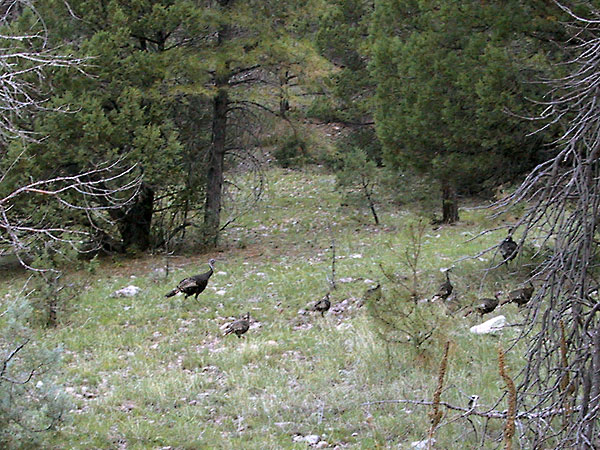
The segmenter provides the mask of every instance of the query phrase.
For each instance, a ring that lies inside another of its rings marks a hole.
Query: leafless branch
[[[523,233],[519,245],[536,236],[538,246],[544,249],[544,258],[536,268],[533,277],[540,283],[528,312],[527,324],[520,338],[529,342],[525,366],[517,379],[517,417],[529,418],[522,431],[532,437],[537,447],[597,449],[600,417],[600,326],[596,275],[600,266],[597,234],[600,221],[600,70],[600,22],[596,11],[592,12],[593,19],[581,18],[563,5],[558,5],[574,20],[569,26],[573,36],[569,47],[564,48],[573,56],[565,63],[569,74],[558,79],[546,81],[551,92],[538,119],[545,121],[541,129],[557,124],[564,128],[554,144],[556,150],[552,158],[537,166],[514,192],[493,206],[500,214],[519,204],[527,205],[525,212],[513,226]],[[563,418],[562,425],[552,422],[546,411]]]

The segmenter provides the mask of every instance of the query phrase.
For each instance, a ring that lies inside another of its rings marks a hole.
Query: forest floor
[[[70,277],[81,287],[79,296],[60,312],[58,327],[40,330],[40,339],[50,346],[60,345],[64,350],[58,378],[72,398],[70,420],[56,432],[48,434],[44,448],[69,449],[203,449],[410,448],[429,437],[431,406],[395,402],[399,400],[431,401],[437,385],[441,357],[446,341],[451,343],[441,400],[465,408],[471,395],[479,395],[480,410],[505,408],[505,385],[498,371],[497,348],[511,349],[506,356],[508,374],[516,375],[524,363],[520,346],[510,347],[520,328],[514,326],[492,335],[474,335],[468,329],[481,321],[476,314],[462,317],[477,298],[517,286],[524,278],[524,255],[511,265],[486,271],[500,261],[494,252],[471,258],[504,238],[504,233],[492,232],[473,240],[480,232],[495,225],[486,210],[461,210],[461,222],[453,226],[425,226],[418,265],[419,312],[394,319],[401,330],[390,331],[376,321],[364,301],[365,291],[379,283],[388,306],[411,302],[401,284],[411,277],[405,254],[411,254],[411,232],[419,221],[418,213],[391,204],[379,205],[381,225],[371,225],[369,214],[344,207],[333,176],[312,168],[299,171],[271,169],[263,201],[223,233],[221,246],[216,253],[172,256],[156,255],[120,260],[93,261]],[[461,412],[446,409],[435,434],[436,448],[451,449],[488,448],[497,448],[502,439],[503,420],[461,419]],[[164,297],[182,278],[208,270],[207,260],[213,256],[218,261],[208,287],[198,298]],[[428,302],[445,277],[440,270],[451,266],[455,295],[447,302]],[[252,325],[244,337],[224,336],[221,327],[249,311]],[[335,289],[331,290],[332,309],[324,316],[306,310],[329,291],[335,250]],[[522,321],[524,312],[507,304],[485,319],[504,313],[510,325]],[[129,284],[141,289],[133,298],[110,295]],[[406,337],[428,334],[432,335],[420,345]],[[16,281],[1,286],[6,293],[19,291]]]

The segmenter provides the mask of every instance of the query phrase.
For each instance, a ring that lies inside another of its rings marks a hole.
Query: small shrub
[[[48,326],[52,327],[58,325],[60,318],[60,313],[66,311],[69,305],[78,295],[78,288],[73,283],[68,284],[64,281],[61,273],[53,271],[37,272],[34,276],[30,303],[33,309],[33,315],[34,323],[43,326]]]
[[[379,222],[375,200],[376,194],[375,189],[377,182],[376,163],[368,159],[367,154],[361,149],[356,147],[342,156],[341,169],[336,173],[338,186],[343,189],[345,196],[346,203],[360,208],[368,209],[372,215],[374,223],[378,226]]]
[[[377,295],[370,295],[365,298],[366,306],[376,334],[385,344],[390,359],[401,345],[409,345],[422,358],[431,345],[444,338],[443,330],[448,319],[438,304],[421,301],[420,272],[419,266],[426,229],[426,223],[422,220],[408,224],[405,228],[408,242],[403,254],[398,256],[401,266],[401,271],[394,271],[394,268],[380,266],[390,285],[385,294],[381,292]]]
[[[0,448],[23,448],[40,445],[45,432],[55,429],[64,419],[69,407],[68,397],[59,386],[55,385],[51,377],[58,364],[60,356],[60,349],[48,349],[34,342],[28,323],[31,317],[32,309],[25,299],[17,299],[2,312],[0,320]]]
[[[308,153],[307,144],[305,140],[297,136],[293,136],[284,141],[274,152],[273,156],[275,157],[278,164],[282,167],[286,168],[301,167],[310,161]]]

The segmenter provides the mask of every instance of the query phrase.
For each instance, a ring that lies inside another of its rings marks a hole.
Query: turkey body
[[[496,294],[494,298],[483,298],[479,300],[480,303],[474,309],[482,316],[495,310],[499,303],[498,294]]]
[[[512,238],[512,236],[508,236],[508,237],[504,239],[500,245],[500,251],[504,261],[506,263],[513,260],[517,255],[517,249],[518,245]]]
[[[329,292],[324,298],[320,300],[314,305],[312,309],[315,311],[320,312],[323,317],[324,313],[328,311],[331,307],[331,303],[329,297]]]
[[[235,321],[228,326],[224,334],[226,335],[234,333],[239,338],[248,331],[250,324],[249,319],[250,321],[250,314],[246,313],[243,318]]]
[[[186,278],[180,281],[176,288],[165,295],[167,298],[175,295],[180,292],[184,294],[186,298],[194,294],[196,301],[199,294],[203,292],[207,286],[208,282],[214,271],[214,266],[215,260],[211,258],[208,263],[210,268],[207,272],[201,274]]]
[[[529,302],[532,297],[535,288],[531,285],[524,288],[517,289],[509,292],[507,301],[504,303],[515,303],[519,306],[522,306]]]
[[[453,290],[453,286],[450,281],[449,276],[449,270],[446,270],[445,274],[446,276],[446,280],[440,287],[437,293],[434,297],[434,299],[439,298],[443,299],[441,300],[446,300],[452,294]]]

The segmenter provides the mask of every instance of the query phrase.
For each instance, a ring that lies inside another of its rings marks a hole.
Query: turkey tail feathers
[[[179,292],[179,289],[173,289],[173,290],[166,294],[165,297],[171,297],[175,295]]]

